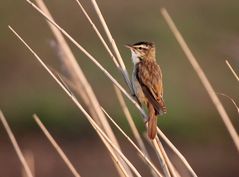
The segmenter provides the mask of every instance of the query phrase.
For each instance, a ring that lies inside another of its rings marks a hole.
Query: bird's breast
[[[134,93],[138,99],[141,103],[146,103],[146,99],[141,87],[141,86],[136,76],[137,72],[136,74],[136,68],[134,67],[132,75],[132,84]]]

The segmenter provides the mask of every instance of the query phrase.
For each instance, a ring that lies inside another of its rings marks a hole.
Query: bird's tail
[[[153,106],[154,105],[149,104],[148,107],[148,116],[149,114],[148,121],[148,137],[153,140],[155,137],[157,133],[157,116],[155,114],[155,110]]]

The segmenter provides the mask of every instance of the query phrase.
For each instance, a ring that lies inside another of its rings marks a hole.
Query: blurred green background
[[[165,22],[160,13],[160,6],[165,5],[213,86],[217,92],[226,94],[238,101],[238,83],[229,70],[225,63],[226,58],[238,72],[239,62],[239,25],[238,21],[239,11],[239,2],[235,0],[224,1],[220,0],[198,1],[189,0],[177,1],[164,1],[144,0],[122,1],[113,0],[98,2],[104,16],[121,53],[130,74],[132,69],[129,51],[123,45],[144,40],[155,42],[157,49],[157,59],[161,66],[164,76],[164,96],[169,112],[159,120],[159,126],[182,152],[199,175],[207,177],[217,176],[222,177],[235,177],[239,175],[238,163],[239,159],[237,151],[208,95]],[[30,53],[8,29],[8,25],[12,26],[30,45],[48,65],[64,73],[64,69],[59,60],[56,50],[52,45],[54,38],[43,17],[24,1],[0,1],[0,108],[5,114],[22,148],[33,152],[37,163],[36,172],[37,176],[65,176],[70,176],[68,171],[40,131],[31,115],[36,112],[68,153],[84,176],[95,176],[94,172],[100,172],[100,176],[113,176],[117,175],[105,149],[86,119],[66,95],[44,70]],[[54,0],[46,3],[56,21],[98,60],[122,85],[126,86],[121,75],[118,71],[75,1]],[[120,108],[111,83],[97,67],[73,45],[69,43],[80,65],[92,86],[99,101],[124,129],[130,133],[129,127]],[[0,176],[19,176],[21,166],[1,125],[0,128]],[[233,122],[238,130],[238,114],[229,99],[219,96]],[[83,0],[83,4],[99,28],[103,32],[102,28],[90,2]],[[143,124],[135,107],[127,100],[128,105],[141,132],[144,132]],[[131,148],[120,135],[122,145],[128,154]],[[132,158],[139,167],[143,166],[134,155]],[[41,165],[47,156],[50,165]],[[148,172],[143,171],[147,177]],[[15,171],[10,169],[16,167]]]

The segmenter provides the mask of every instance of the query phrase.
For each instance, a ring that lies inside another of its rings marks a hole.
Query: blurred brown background
[[[238,153],[216,110],[197,76],[181,50],[174,37],[160,14],[160,6],[166,6],[209,79],[217,92],[226,94],[238,101],[238,84],[224,62],[227,58],[238,72],[239,62],[239,2],[235,0],[209,0],[196,1],[190,0],[157,2],[153,0],[146,1],[142,0],[124,1],[110,0],[112,1],[97,1],[100,7],[130,73],[132,68],[129,51],[124,48],[124,44],[145,40],[155,42],[157,49],[157,59],[161,66],[164,76],[165,99],[168,107],[168,114],[159,120],[159,126],[186,157],[199,176],[206,177],[239,177],[238,158]],[[20,1],[9,0],[0,2],[0,109],[4,112],[23,151],[32,153],[36,164],[36,176],[56,176],[60,177],[71,176],[67,168],[53,149],[33,120],[32,114],[37,113],[83,176],[117,176],[108,154],[98,137],[82,114],[44,70],[30,53],[16,38],[8,29],[8,25],[12,26],[31,46],[47,64],[64,73],[64,68],[61,64],[53,46],[54,39],[44,19],[28,4],[24,0]],[[56,21],[93,55],[108,70],[125,86],[124,81],[84,16],[75,1],[54,0],[46,3]],[[100,102],[131,136],[130,130],[120,108],[111,83],[97,67],[85,56],[69,42],[72,49],[95,92]],[[0,176],[9,177],[16,177],[21,176],[21,165],[1,124],[0,127]],[[149,172],[134,152],[133,148],[119,135],[123,149],[144,176],[148,176]],[[224,97],[219,96],[238,130],[238,114],[230,101]],[[127,100],[128,105],[141,132],[144,132],[143,124],[135,107]],[[82,2],[98,26],[102,29],[90,2],[84,0]],[[151,153],[156,161],[155,154]],[[178,167],[183,167],[179,162]]]

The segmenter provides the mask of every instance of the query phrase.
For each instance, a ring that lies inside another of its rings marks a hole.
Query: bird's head
[[[131,51],[133,63],[135,63],[135,64],[143,60],[155,60],[155,47],[154,43],[148,42],[139,42],[137,43],[136,43],[132,45],[127,45],[125,46],[131,50]]]

